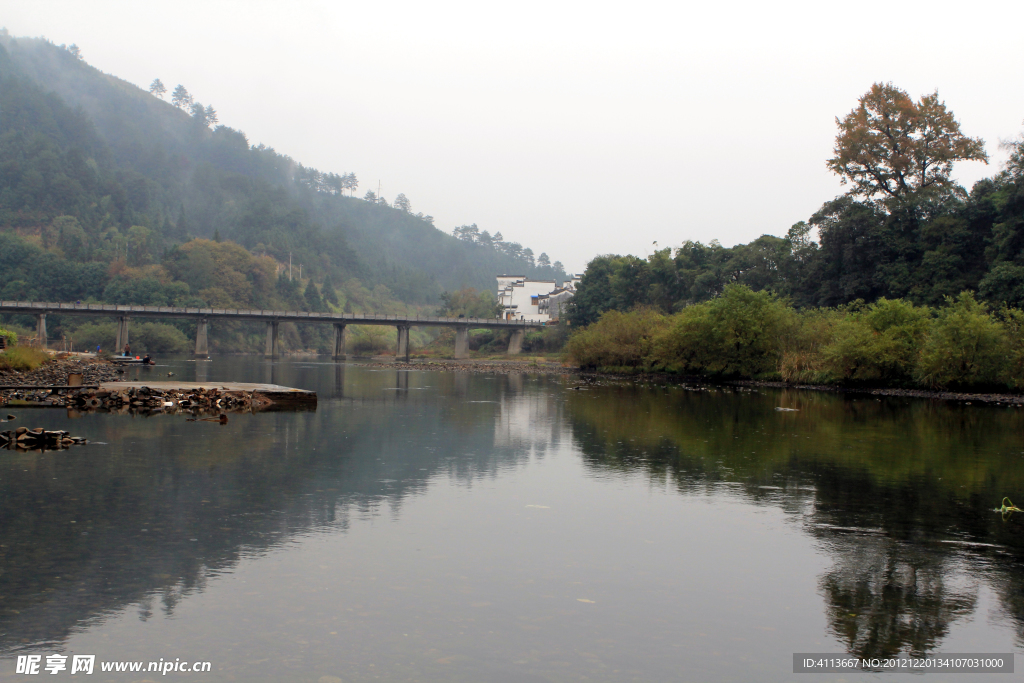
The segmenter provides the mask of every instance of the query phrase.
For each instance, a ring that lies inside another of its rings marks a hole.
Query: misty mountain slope
[[[15,39],[0,33],[0,77],[5,81],[0,97],[0,163],[6,169],[0,189],[0,225],[39,232],[60,215],[74,216],[96,246],[124,235],[133,224],[153,231],[153,256],[192,237],[228,239],[280,261],[304,263],[305,273],[319,281],[328,276],[336,283],[355,276],[370,285],[385,284],[405,302],[435,302],[441,290],[469,286],[490,290],[496,274],[513,271],[538,277],[561,278],[562,273],[533,265],[530,258],[458,239],[434,227],[430,220],[387,205],[344,196],[325,175],[265,146],[252,146],[243,133],[195,116],[127,82],[96,70],[69,50],[40,39]],[[39,175],[42,193],[24,182]],[[56,191],[62,183],[72,190]],[[99,246],[89,258],[99,258]]]

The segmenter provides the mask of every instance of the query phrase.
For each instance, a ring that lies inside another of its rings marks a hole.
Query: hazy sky
[[[389,202],[401,191],[442,230],[474,222],[577,270],[599,252],[648,254],[655,240],[662,246],[718,238],[725,246],[785,231],[844,189],[825,168],[835,136],[835,117],[845,115],[874,81],[892,81],[915,97],[937,89],[968,135],[984,137],[993,164],[963,163],[954,172],[965,186],[998,170],[1005,156],[997,143],[1023,130],[1024,2],[1000,2],[690,3],[668,2],[358,2],[74,1],[2,0],[0,22],[15,36],[44,36],[57,43],[77,43],[91,65],[145,87],[157,76],[171,89],[180,82],[202,103],[215,105],[221,121],[311,167],[358,174],[360,195],[380,185]]]

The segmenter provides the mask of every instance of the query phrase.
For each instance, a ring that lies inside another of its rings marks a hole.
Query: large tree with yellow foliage
[[[851,193],[870,199],[881,195],[886,206],[897,206],[923,193],[939,192],[954,187],[950,175],[955,161],[969,160],[988,161],[983,140],[965,136],[953,115],[939,98],[937,91],[914,102],[906,92],[890,83],[875,83],[868,92],[859,99],[858,105],[843,119],[836,119],[839,129],[834,148],[834,155],[827,163],[828,168],[842,178],[842,183],[853,185]]]

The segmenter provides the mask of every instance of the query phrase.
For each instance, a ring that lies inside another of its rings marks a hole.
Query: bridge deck
[[[181,318],[194,319],[225,319],[282,322],[297,322],[405,326],[430,326],[525,329],[545,326],[541,322],[470,318],[456,318],[375,314],[320,313],[253,309],[191,308],[96,304],[74,304],[47,302],[0,301],[0,313],[18,314],[105,315],[123,317]]]

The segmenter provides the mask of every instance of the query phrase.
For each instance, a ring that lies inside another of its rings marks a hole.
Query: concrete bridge
[[[408,361],[410,356],[409,333],[411,326],[455,327],[456,335],[454,358],[460,359],[468,356],[468,332],[470,328],[507,329],[511,331],[508,353],[513,356],[521,351],[525,330],[543,327],[543,323],[492,319],[362,314],[343,314],[247,309],[189,308],[96,304],[74,304],[43,302],[0,301],[0,314],[35,315],[37,322],[37,337],[45,346],[46,334],[46,318],[48,314],[116,317],[119,321],[115,350],[120,351],[129,340],[129,319],[137,318],[190,319],[197,321],[195,353],[197,357],[208,357],[208,327],[211,320],[263,321],[266,325],[265,357],[279,356],[278,329],[280,322],[311,323],[328,323],[333,325],[335,333],[332,357],[336,359],[346,359],[345,340],[345,327],[350,324],[395,326],[398,331],[396,357]]]

